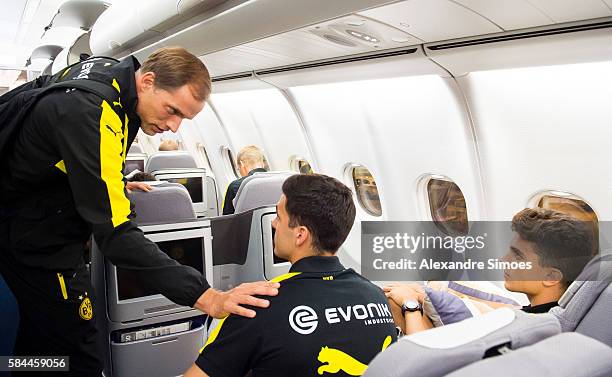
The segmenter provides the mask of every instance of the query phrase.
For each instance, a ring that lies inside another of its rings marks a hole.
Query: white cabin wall
[[[265,153],[272,170],[290,170],[290,157],[297,155],[312,161],[306,142],[296,115],[287,100],[277,88],[228,93],[213,94],[212,100],[232,142],[235,155],[245,146],[253,144],[263,149]]]
[[[612,216],[612,204],[609,199],[612,192],[612,172],[609,155],[612,117],[612,62],[590,63],[474,72],[458,79],[466,94],[476,127],[483,165],[484,184],[488,196],[489,220],[508,220],[519,210],[526,207],[531,195],[544,190],[556,190],[569,192],[583,198],[596,212],[600,220],[609,220]]]
[[[199,137],[207,152],[212,171],[214,175],[219,195],[218,200],[218,208],[222,208],[223,197],[230,182],[235,179],[234,175],[227,167],[221,148],[223,146],[229,146],[230,142],[220,122],[211,105],[207,104],[201,112],[192,120],[191,124],[195,130],[199,133]]]
[[[377,220],[417,220],[430,219],[429,214],[422,212],[420,202],[427,199],[417,192],[419,180],[425,174],[441,174],[453,179],[464,193],[471,219],[480,219],[482,200],[473,143],[465,110],[449,80],[435,75],[420,76],[297,87],[290,90],[301,112],[312,139],[313,151],[319,162],[319,172],[342,179],[349,187],[353,187],[353,182],[346,174],[347,163],[363,164],[370,170],[376,181],[382,205],[382,216],[374,217],[359,208],[355,225],[343,248],[348,254],[341,254],[346,264],[354,267],[360,262],[360,221]]]

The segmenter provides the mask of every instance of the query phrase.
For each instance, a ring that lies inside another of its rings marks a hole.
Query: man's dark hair
[[[153,181],[157,181],[157,179],[152,174],[143,172],[138,172],[133,175],[128,181],[132,182]]]
[[[594,233],[592,223],[579,220],[557,211],[539,208],[526,208],[515,215],[512,220],[512,229],[523,239],[535,244],[535,250],[539,257],[541,266],[556,268],[562,272],[564,284],[566,288],[579,274],[587,263],[594,255]]]
[[[336,252],[348,236],[354,222],[356,211],[351,190],[346,186],[334,178],[319,174],[297,174],[288,178],[281,187],[286,199],[286,208],[289,218],[289,227],[304,226],[311,232],[313,248],[318,251]]]

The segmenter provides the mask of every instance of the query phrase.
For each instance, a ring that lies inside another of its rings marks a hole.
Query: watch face
[[[408,311],[414,311],[419,310],[420,306],[418,302],[414,300],[406,300],[408,301],[404,302],[403,307]]]

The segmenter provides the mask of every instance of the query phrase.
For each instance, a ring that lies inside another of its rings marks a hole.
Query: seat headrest
[[[559,306],[551,309],[549,312],[557,317],[561,325],[563,331],[576,331],[577,328],[588,314],[594,308],[594,304],[612,283],[612,254],[603,254],[596,257],[587,264],[576,280],[567,289],[559,301]],[[612,339],[612,330],[610,330],[608,336]]]
[[[148,158],[145,169],[148,174],[158,170],[169,169],[197,168],[197,165],[193,157],[186,151],[161,151],[153,154]]]
[[[137,143],[132,143],[128,151],[128,154],[140,154],[144,153],[142,147]]]
[[[296,174],[295,172],[262,172],[260,173],[255,173],[245,178],[242,182],[233,201],[236,213],[244,212],[256,208],[264,206],[275,206],[282,194],[282,186],[285,180],[290,176]]]
[[[533,345],[499,356],[483,360],[467,366],[445,376],[448,377],[464,377],[493,375],[503,377],[553,376],[560,377],[604,377],[612,375],[612,349],[599,341],[577,333],[569,333],[559,334],[543,340]]]
[[[364,376],[414,376],[415,366],[427,365],[427,368],[419,368],[419,377],[431,377],[443,375],[476,361],[480,360],[487,351],[506,344],[510,349],[517,349],[524,346],[530,345],[560,332],[560,325],[554,316],[547,314],[534,315],[507,308],[502,308],[490,312],[478,317],[474,317],[457,323],[424,331],[413,335],[404,337],[374,358]]]
[[[188,191],[181,184],[162,182],[164,183],[152,182],[147,183],[155,183],[150,192],[145,192],[138,190],[132,190],[128,197],[134,206],[134,211],[136,215],[134,222],[140,225],[156,223],[164,223],[196,219],[196,215]]]

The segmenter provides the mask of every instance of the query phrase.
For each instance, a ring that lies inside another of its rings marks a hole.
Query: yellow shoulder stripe
[[[203,353],[202,352],[207,346],[215,341],[219,334],[222,326],[228,317],[224,317],[218,324],[212,332],[210,336],[204,346],[200,349],[199,353]],[[295,272],[291,273],[287,273],[279,276],[269,281],[275,282],[279,282],[290,278],[297,275],[301,274],[301,272]]]
[[[71,67],[68,67],[62,74],[60,77],[60,79],[67,75],[68,73],[71,69]]]
[[[216,340],[223,324],[228,317],[222,318],[211,334],[204,346],[200,349],[199,353],[200,353],[210,344]]]
[[[120,93],[120,87],[116,79],[113,79],[112,85],[117,91],[118,92]]]
[[[125,146],[122,142],[124,137],[122,130],[122,123],[120,118],[106,101],[102,101],[102,110],[100,121],[100,159],[101,177],[106,185],[109,199],[113,227],[116,227],[128,221],[128,217],[130,213],[130,203],[125,194],[123,178],[123,163]]]
[[[67,170],[66,169],[64,160],[60,160],[59,162],[55,164],[55,168],[56,167],[64,173],[67,174]]]
[[[272,282],[280,282],[284,280],[286,280],[295,276],[301,274],[301,272],[290,272],[292,273],[287,273],[276,277],[270,280]]]

